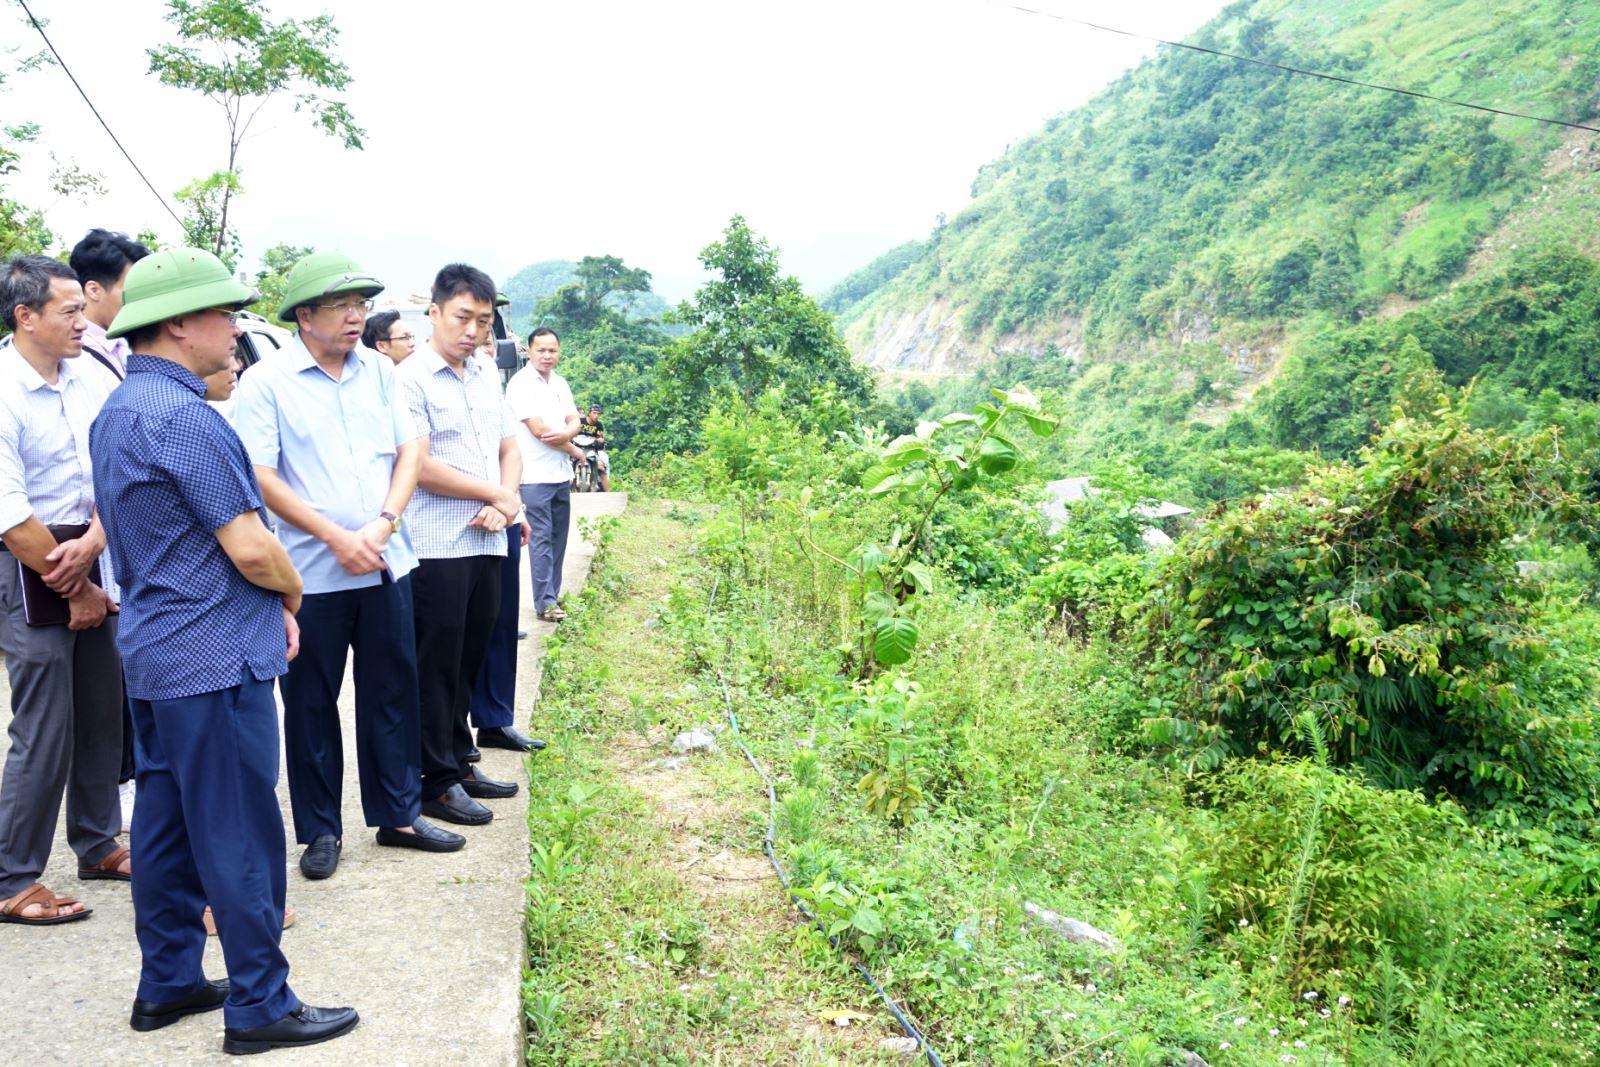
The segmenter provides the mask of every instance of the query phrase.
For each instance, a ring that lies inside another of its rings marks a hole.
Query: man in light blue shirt
[[[379,844],[442,852],[460,849],[465,839],[421,819],[421,728],[410,575],[418,561],[399,519],[415,489],[427,442],[415,429],[403,392],[388,361],[358,347],[370,299],[384,287],[344,255],[330,252],[307,255],[290,271],[279,319],[299,326],[297,340],[241,376],[233,420],[254,464],[267,505],[279,518],[279,536],[305,582],[301,653],[281,680],[288,779],[297,840],[307,846],[299,865],[306,878],[327,878],[337,868],[342,842],[341,797],[343,753],[337,704],[348,650],[354,651],[357,759],[364,815]]]

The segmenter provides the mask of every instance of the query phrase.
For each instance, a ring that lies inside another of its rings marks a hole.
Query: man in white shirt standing
[[[87,918],[89,909],[40,885],[65,790],[68,842],[77,854],[80,879],[131,879],[130,852],[115,842],[121,824],[116,781],[122,750],[120,670],[116,646],[116,606],[98,583],[97,561],[107,542],[97,511],[89,454],[89,427],[107,396],[97,379],[79,371],[85,323],[83,291],[70,267],[46,256],[25,256],[0,267],[0,314],[14,339],[0,354],[0,648],[5,652],[11,692],[10,748],[0,780],[0,922],[45,925]]]
[[[530,362],[513,376],[506,389],[506,399],[516,421],[516,437],[522,456],[522,498],[531,530],[529,541],[530,565],[535,610],[543,621],[558,622],[566,616],[558,604],[570,516],[570,485],[573,461],[586,462],[581,450],[571,443],[581,421],[569,386],[555,370],[560,358],[560,339],[554,330],[543,326],[530,335]]]

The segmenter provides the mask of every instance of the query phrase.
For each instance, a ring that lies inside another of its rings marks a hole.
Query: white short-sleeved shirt
[[[538,417],[551,429],[563,429],[567,417],[579,415],[566,380],[552,369],[547,379],[530,363],[517,372],[507,385],[505,396],[516,424],[516,436],[523,462],[521,482],[525,484],[548,484],[571,481],[572,461],[568,453],[540,442],[528,428],[524,420]]]

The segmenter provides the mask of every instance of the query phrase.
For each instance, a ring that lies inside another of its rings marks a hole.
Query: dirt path
[[[571,784],[595,792],[598,822],[579,845],[582,872],[561,892],[584,912],[581,932],[568,925],[546,961],[533,960],[529,988],[562,998],[561,1018],[530,1058],[532,1064],[862,1064],[915,1062],[879,1046],[899,1032],[869,991],[793,910],[760,848],[768,820],[765,789],[724,732],[716,752],[677,757],[669,749],[674,734],[711,718],[715,702],[698,690],[683,650],[660,620],[692,559],[693,533],[672,506],[640,503],[607,550],[600,587],[617,590],[595,609],[604,624],[584,631],[564,651],[559,680],[540,712],[583,725],[583,738],[562,749],[558,780],[545,781],[547,802],[558,807]],[[534,797],[534,841],[540,841],[541,799]],[[847,1027],[833,1024],[840,1013],[855,1013]],[[603,671],[584,673],[585,663],[604,664]]]

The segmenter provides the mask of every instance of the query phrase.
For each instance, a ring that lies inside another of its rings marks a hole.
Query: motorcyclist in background
[[[609,493],[609,458],[606,449],[606,441],[604,429],[601,419],[601,407],[592,403],[580,421],[579,434],[591,435],[595,439],[597,473],[601,491]]]

